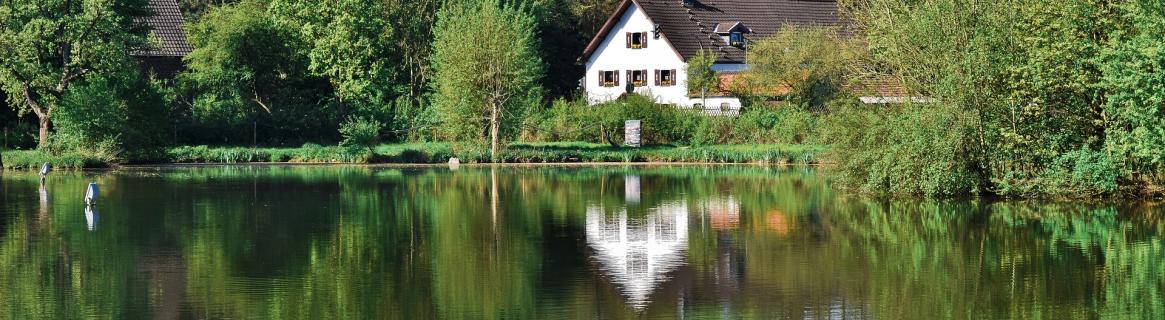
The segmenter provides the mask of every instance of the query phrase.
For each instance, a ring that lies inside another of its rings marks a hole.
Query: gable
[[[658,49],[665,46],[678,57],[682,58],[670,43],[666,35],[661,32],[656,36],[653,25],[656,25],[646,13],[638,4],[636,0],[624,0],[595,36],[589,43],[579,61],[584,62],[592,61],[595,57],[591,56],[604,52],[604,48],[617,43],[630,42],[630,35],[626,32],[648,32],[648,42],[652,43],[650,47]],[[634,26],[630,30],[628,26]]]

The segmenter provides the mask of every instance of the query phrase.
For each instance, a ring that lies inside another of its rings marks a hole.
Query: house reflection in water
[[[601,206],[589,206],[586,212],[586,241],[595,253],[593,257],[599,264],[601,269],[612,282],[621,289],[630,306],[637,308],[647,307],[648,297],[657,286],[668,280],[667,273],[683,265],[688,245],[688,208],[685,202],[673,202],[663,204],[651,209],[642,217],[629,217],[626,208],[621,208],[609,215]]]

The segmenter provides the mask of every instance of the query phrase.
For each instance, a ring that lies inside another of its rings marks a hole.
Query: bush
[[[590,122],[595,120],[593,113],[596,109],[586,104],[585,100],[581,99],[573,100],[557,99],[545,111],[529,113],[524,123],[521,137],[522,141],[541,141],[545,142],[558,141],[587,141],[598,142],[601,136],[599,129],[600,123]]]
[[[371,153],[373,148],[380,143],[380,131],[383,127],[382,123],[376,120],[364,117],[351,117],[339,127],[339,131],[343,139],[340,145],[351,148],[364,149]]]
[[[648,97],[632,94],[616,100],[591,106],[581,100],[572,101],[558,100],[542,115],[532,115],[523,126],[527,129],[522,136],[527,141],[574,141],[605,142],[615,146],[620,145],[623,140],[625,120],[642,120],[641,137],[644,144],[688,144],[701,116],[693,111],[680,109],[670,105],[658,104]]]
[[[818,136],[817,129],[817,117],[800,106],[794,106],[786,103],[775,106],[760,104],[746,108],[744,112],[734,120],[731,137],[728,142],[742,144],[764,144],[779,143],[796,144],[816,142]]]
[[[147,161],[160,159],[169,127],[169,107],[172,100],[168,91],[159,82],[144,78],[135,70],[128,72],[94,77],[69,91],[62,99],[61,106],[54,112],[54,126],[56,131],[51,138],[49,151],[55,155],[73,151],[113,158],[123,153],[129,161]]]
[[[1005,173],[1003,178],[993,180],[998,193],[1005,196],[1018,196],[1027,197],[1043,195],[1051,195],[1071,197],[1098,196],[1109,195],[1118,191],[1118,170],[1105,152],[1092,150],[1086,147],[1079,150],[1068,152],[1057,157],[1053,163],[1035,177],[1025,176],[1022,172],[1014,171]]]
[[[868,193],[923,195],[979,194],[984,188],[983,177],[973,163],[974,154],[969,153],[972,134],[969,117],[956,109],[935,104],[922,106],[904,106],[899,109],[891,109],[887,107],[841,106],[827,117],[821,129],[825,142],[831,144],[831,158],[837,162],[837,181],[841,186]]]
[[[701,117],[697,124],[696,128],[690,140],[690,144],[694,146],[704,146],[727,143],[731,138],[733,127],[733,119],[726,117]]]

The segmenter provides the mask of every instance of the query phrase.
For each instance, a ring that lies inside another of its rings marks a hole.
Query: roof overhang
[[[638,4],[633,0],[623,0],[618,7],[606,21],[600,29],[586,46],[582,55],[578,61],[581,63],[585,63],[596,50],[598,47],[607,36],[630,6],[630,5],[634,3],[638,6]]]

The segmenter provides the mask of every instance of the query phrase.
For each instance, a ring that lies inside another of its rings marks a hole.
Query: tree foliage
[[[793,100],[795,104],[804,104],[816,107],[822,105],[828,100],[841,92],[849,77],[853,64],[854,50],[848,42],[840,37],[836,29],[821,27],[800,27],[796,28],[784,28],[773,35],[749,45],[746,59],[749,63],[748,82],[745,94],[760,95],[769,95],[785,93],[787,100]]]
[[[148,14],[143,0],[112,1],[108,0],[15,0],[0,3],[0,86],[8,94],[8,103],[23,113],[32,112],[40,121],[39,141],[42,146],[47,142],[53,116],[62,98],[73,84],[93,74],[102,74],[128,68],[128,53],[146,44],[145,29],[132,18]]]
[[[169,89],[160,81],[147,78],[133,69],[116,73],[92,76],[69,91],[62,99],[56,118],[56,132],[52,138],[52,145],[60,146],[64,149],[80,147],[102,146],[115,149],[127,159],[138,160],[161,159],[165,146],[170,145],[170,107],[173,97]]]
[[[1157,1],[1129,1],[1119,6],[1121,18],[1129,23],[1129,27],[1116,30],[1113,34],[1113,45],[1103,50],[1099,62],[1103,75],[1098,86],[1107,93],[1103,106],[1103,118],[1106,122],[1106,148],[1117,162],[1138,182],[1160,183],[1165,181],[1165,5]]]
[[[434,33],[434,51],[432,59],[434,71],[433,88],[436,98],[436,110],[440,116],[444,136],[449,139],[462,140],[490,141],[492,155],[497,153],[500,139],[514,136],[517,132],[514,127],[520,122],[524,110],[541,99],[541,87],[536,81],[542,77],[543,64],[537,53],[538,43],[532,31],[535,21],[529,10],[522,6],[493,0],[465,3],[450,3],[441,10]]]
[[[266,7],[261,1],[249,1],[213,8],[189,26],[189,40],[196,49],[185,59],[188,70],[180,76],[181,83],[191,100],[186,136],[191,137],[184,143],[251,143],[258,134],[254,131],[261,123],[264,129],[263,141],[271,143],[288,142],[295,143],[304,140],[333,140],[340,117],[336,115],[333,91],[327,81],[308,72],[309,59],[300,51],[306,44],[298,38],[298,34],[275,24],[266,13]],[[211,137],[199,132],[213,127],[218,136]]]
[[[702,100],[706,99],[707,95],[720,87],[720,79],[717,73],[712,68],[717,59],[717,55],[711,51],[701,50],[687,62],[686,69],[687,78],[686,87],[689,93],[699,93]]]
[[[868,73],[900,80],[910,91],[934,99],[928,108],[888,108],[879,112],[902,113],[942,113],[958,122],[949,129],[966,133],[966,138],[954,142],[958,157],[934,175],[968,176],[974,183],[955,184],[960,188],[937,190],[924,187],[927,175],[874,184],[885,190],[926,193],[966,193],[985,190],[1010,195],[1111,193],[1114,189],[1094,187],[1115,185],[1111,179],[1128,179],[1128,175],[1086,173],[1101,169],[1116,170],[1109,158],[1121,154],[1113,143],[1114,114],[1117,99],[1126,110],[1137,109],[1137,103],[1119,97],[1122,90],[1140,98],[1143,84],[1119,83],[1132,77],[1114,76],[1114,71],[1131,76],[1150,69],[1140,58],[1132,65],[1128,54],[1139,50],[1114,50],[1129,47],[1122,38],[1130,30],[1146,29],[1119,12],[1145,6],[1136,2],[1118,5],[1109,1],[1028,0],[1005,2],[940,0],[926,1],[925,5],[910,1],[864,0],[846,2],[845,9],[852,15],[869,48],[868,61],[861,67]],[[891,171],[899,163],[871,163],[842,158],[842,163],[856,162],[846,170],[859,186],[879,181],[876,175]],[[863,157],[883,152],[886,148],[907,147],[911,140],[885,141],[867,139],[857,144],[842,143],[851,150],[837,150],[841,154]],[[873,123],[863,127],[894,133],[927,130],[931,124],[905,122],[891,128]],[[936,159],[904,156],[895,158],[899,162],[914,163]],[[1100,180],[1065,184],[1067,177],[1090,177]],[[967,160],[973,175],[959,174]],[[1065,165],[1093,160],[1098,166]],[[1149,15],[1161,19],[1161,11],[1145,10]],[[1064,174],[1064,167],[1085,171]],[[1107,60],[1095,58],[1109,52]]]

